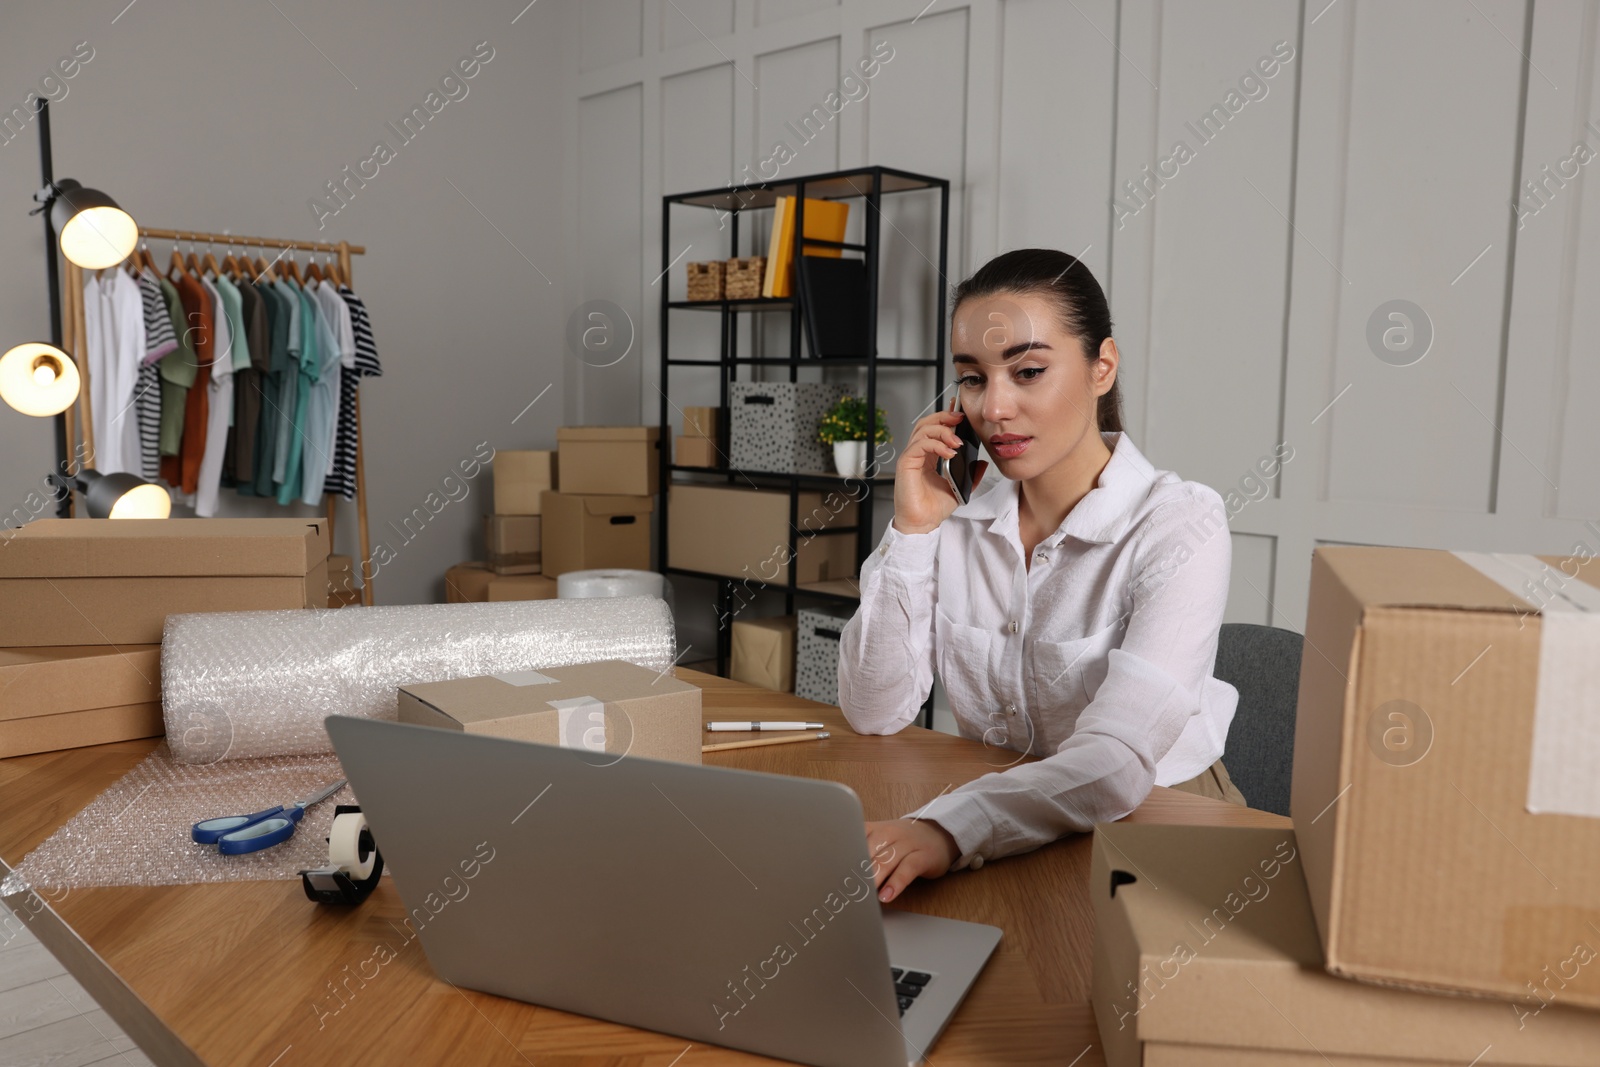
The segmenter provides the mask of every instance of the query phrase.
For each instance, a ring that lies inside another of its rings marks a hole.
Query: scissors
[[[287,806],[280,805],[251,814],[207,819],[193,824],[191,839],[202,844],[216,844],[222,854],[233,855],[249,853],[274,846],[291,838],[306,808],[331,796],[346,785],[346,779],[342,778]]]

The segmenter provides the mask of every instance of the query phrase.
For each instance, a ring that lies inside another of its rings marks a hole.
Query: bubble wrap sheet
[[[328,755],[239,760],[211,766],[179,764],[163,744],[26,856],[0,888],[0,895],[10,896],[30,886],[73,888],[122,885],[162,885],[298,878],[297,871],[328,863],[327,838],[337,804],[355,803],[349,786],[307,810],[294,836],[282,844],[246,855],[224,856],[215,845],[199,845],[189,838],[193,823],[212,817],[250,813],[310,795],[316,788],[343,777],[337,757]]]
[[[217,761],[332,752],[323,719],[333,714],[395,719],[399,685],[616,659],[665,672],[676,656],[671,608],[654,596],[611,598],[169,615],[162,642],[161,673],[166,736],[174,759],[182,763],[209,764]]]

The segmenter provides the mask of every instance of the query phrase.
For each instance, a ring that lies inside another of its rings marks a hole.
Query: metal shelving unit
[[[795,196],[797,207],[790,261],[797,264],[804,247],[832,247],[863,254],[868,282],[868,331],[874,350],[866,358],[817,360],[802,357],[803,310],[796,285],[795,297],[697,301],[669,300],[664,284],[660,306],[661,370],[661,499],[659,503],[658,559],[665,574],[708,579],[718,583],[717,673],[726,674],[732,629],[721,621],[731,618],[735,586],[784,592],[786,613],[793,613],[797,597],[827,603],[854,603],[859,599],[853,579],[797,585],[792,564],[786,585],[671,567],[667,512],[673,475],[692,476],[700,482],[720,480],[789,490],[789,559],[795,558],[798,534],[798,495],[801,490],[844,485],[845,479],[833,472],[764,472],[672,465],[671,458],[673,435],[671,371],[679,367],[715,368],[719,376],[721,408],[728,412],[730,389],[740,367],[786,366],[794,383],[802,366],[864,368],[870,442],[876,431],[877,376],[880,369],[934,370],[936,395],[943,392],[945,371],[944,322],[947,293],[941,281],[936,300],[935,355],[932,359],[881,359],[876,352],[879,292],[881,206],[885,195],[922,190],[938,191],[937,270],[942,280],[947,272],[950,181],[878,165],[757,184],[733,186],[665,196],[662,203],[662,273],[670,270],[672,208],[679,205],[726,212],[730,226],[728,259],[738,255],[741,213],[772,208],[780,196]],[[858,243],[804,239],[804,203],[808,199],[863,199],[865,241]],[[674,312],[720,315],[720,349],[718,359],[670,359],[671,321]],[[738,315],[789,312],[789,357],[748,357],[738,355]],[[856,532],[858,567],[872,549],[874,498],[879,488],[894,483],[891,473],[850,481],[867,489],[857,502],[858,518],[855,526],[830,528],[830,532]],[[728,457],[731,418],[724,418],[719,429],[718,452]],[[758,256],[769,250],[753,248],[749,254]]]

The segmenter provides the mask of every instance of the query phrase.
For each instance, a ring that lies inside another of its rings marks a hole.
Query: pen
[[[745,748],[785,744],[803,741],[827,739],[830,735],[825,731],[817,734],[808,734],[793,736],[720,743],[702,746],[702,753]]]
[[[709,731],[746,731],[779,730],[785,731],[823,729],[826,724],[818,722],[749,721],[714,721],[706,724],[705,729]]]

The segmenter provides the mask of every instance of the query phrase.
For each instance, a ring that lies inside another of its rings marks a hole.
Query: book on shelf
[[[781,197],[775,205],[762,292],[763,297],[788,297],[792,295],[791,278],[791,260],[796,210],[795,197]],[[805,223],[804,239],[843,242],[850,206],[846,202],[807,198],[804,205]],[[826,247],[810,247],[802,255],[829,258],[841,258],[841,249]]]
[[[800,299],[812,358],[865,358],[871,355],[872,346],[868,325],[866,261],[859,258],[828,258],[808,255],[802,258],[796,270]]]

